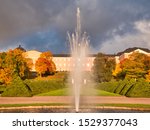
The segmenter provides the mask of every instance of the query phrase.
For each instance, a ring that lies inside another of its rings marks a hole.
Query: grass
[[[117,107],[122,107],[135,108],[149,108],[150,110],[150,104],[96,104],[96,106],[104,106]]]
[[[36,96],[68,96],[68,92],[67,94],[68,90],[68,88],[61,88],[63,89],[59,89],[51,91],[44,93],[39,94]]]
[[[81,94],[83,96],[119,96],[121,95],[117,94],[109,92],[103,90],[93,89],[95,88],[91,88],[89,89],[84,89]],[[44,93],[39,94],[36,96],[67,96],[72,95],[67,92],[69,92],[69,88],[63,88],[61,89],[54,90]]]
[[[7,107],[5,108],[10,107],[23,107],[38,106],[70,106],[70,104],[62,103],[36,103],[32,104],[0,104],[0,108],[2,108]],[[138,108],[136,109],[141,108],[146,109],[150,109],[150,104],[91,104],[91,106],[96,107],[101,106],[105,107],[103,106],[114,107],[121,107],[134,108]]]
[[[61,103],[35,103],[33,104],[0,104],[0,108],[5,107],[22,107],[35,106],[69,106],[69,104]]]
[[[121,96],[121,95],[109,92],[102,90],[96,90],[97,92],[97,96]]]

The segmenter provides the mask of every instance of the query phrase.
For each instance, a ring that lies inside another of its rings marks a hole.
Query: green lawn
[[[121,96],[121,95],[109,92],[101,90],[96,90],[97,92],[97,96]]]
[[[68,88],[62,88],[64,89],[59,89],[51,91],[44,93],[39,94],[36,96],[68,96]]]
[[[97,104],[94,106],[104,106],[117,107],[122,107],[135,108],[146,108],[150,109],[150,104],[144,104],[140,103],[142,104]]]
[[[109,92],[103,90],[93,89],[95,88],[91,88],[89,89],[84,89],[84,91],[82,91],[81,95],[88,96],[119,96],[121,95]],[[44,93],[39,94],[36,96],[65,96],[72,95],[67,92],[69,92],[69,88],[63,88],[61,89],[54,90]]]
[[[35,106],[68,106],[71,104],[59,103],[33,103],[31,104],[0,104],[0,108],[3,107],[22,107]]]
[[[0,108],[7,107],[21,107],[36,106],[70,106],[70,104],[60,103],[35,103],[33,104],[0,104]],[[96,107],[97,106],[101,106],[116,107],[122,107],[133,108],[137,108],[150,109],[150,104],[94,104],[92,105],[91,103],[91,106]]]

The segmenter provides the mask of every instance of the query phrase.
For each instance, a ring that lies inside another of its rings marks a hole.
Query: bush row
[[[150,97],[150,83],[145,81],[146,80],[142,79],[137,80],[133,79],[129,80],[126,79],[122,81],[114,81],[106,82],[98,84],[97,88],[107,91],[114,93],[115,93],[129,97]]]
[[[58,89],[66,87],[65,83],[61,80],[27,80],[26,79],[25,84],[28,85],[31,90],[33,95],[35,95],[41,93],[49,92],[49,91]]]
[[[8,86],[7,86],[5,90],[1,95],[1,96],[6,97],[28,97],[32,96],[32,93],[29,87],[24,83],[20,77],[16,77],[12,83]]]
[[[6,90],[6,86],[4,85],[0,85],[0,94],[4,92]]]
[[[21,80],[18,76],[10,85],[6,87],[1,87],[0,85],[1,94],[2,92],[1,96],[8,97],[28,97],[41,93],[49,92],[49,91],[57,89],[66,87],[63,81],[61,80],[56,80],[58,81],[54,80],[24,80],[26,81]]]

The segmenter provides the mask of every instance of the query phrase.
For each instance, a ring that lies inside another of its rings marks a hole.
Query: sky
[[[131,47],[141,47],[150,49],[150,0],[0,0],[0,51],[5,51],[12,48],[15,48],[20,45],[27,50],[31,50],[46,51],[50,50],[53,53],[69,53],[69,45],[67,36],[67,32],[72,33],[74,32],[76,25],[76,10],[78,6],[81,11],[81,24],[82,32],[87,32],[90,40],[90,49],[91,53],[95,53],[102,52],[108,54],[114,54],[124,50]]]

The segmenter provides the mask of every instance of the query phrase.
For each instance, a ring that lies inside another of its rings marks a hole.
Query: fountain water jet
[[[77,113],[79,111],[80,99],[81,87],[88,82],[86,80],[84,77],[84,73],[86,65],[86,61],[88,50],[89,39],[88,38],[85,32],[82,35],[81,29],[80,14],[80,10],[81,9],[77,8],[77,26],[74,33],[70,34],[68,32],[68,36],[70,45],[72,59],[72,63],[73,67],[71,71],[71,77],[70,77],[72,85],[74,96],[75,109]]]

